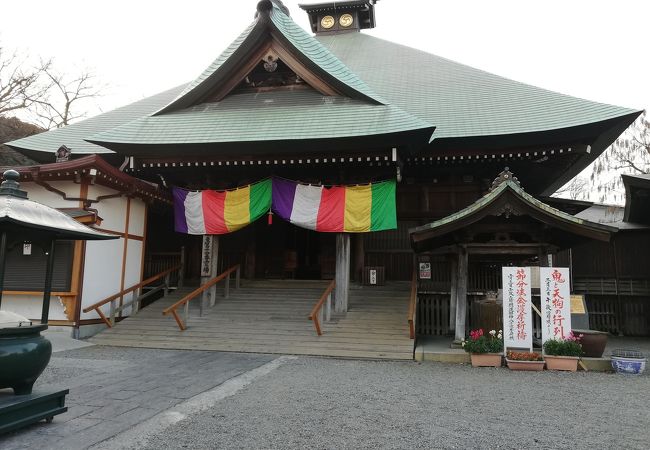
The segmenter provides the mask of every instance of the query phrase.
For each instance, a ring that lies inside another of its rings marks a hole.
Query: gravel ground
[[[281,448],[354,449],[377,448],[611,448],[650,449],[650,378],[647,374],[639,377],[594,373],[512,372],[507,369],[473,369],[467,366],[426,363],[356,361],[312,358],[300,358],[289,362],[255,382],[236,395],[218,402],[206,413],[188,417],[152,438],[147,445],[147,449]]]

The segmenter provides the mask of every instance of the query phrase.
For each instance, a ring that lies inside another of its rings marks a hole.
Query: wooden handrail
[[[409,302],[408,318],[409,329],[409,333],[410,339],[415,339],[415,321],[414,323],[416,306],[417,294],[417,274],[415,270],[413,272]]]
[[[113,325],[100,308],[104,305],[113,301],[127,294],[143,287],[167,276],[176,271],[182,270],[183,265],[179,264],[158,274],[144,280],[135,285],[132,286],[83,309],[83,312],[86,313],[95,310],[108,327],[112,328]]]
[[[135,290],[145,286],[158,280],[165,277],[165,276],[181,269],[182,265],[177,265],[160,273],[149,278],[118,293],[104,299],[98,302],[83,309],[84,314],[92,310],[102,306],[107,303],[125,295]]]
[[[185,305],[190,302],[194,298],[224,279],[229,278],[230,274],[240,270],[240,264],[237,264],[228,269],[216,277],[210,280],[167,308],[162,311],[163,315],[167,315],[171,313],[178,325],[181,331],[183,331],[187,328],[186,326],[178,314],[177,309],[181,306]]]
[[[336,284],[335,280],[333,280],[328,286],[317,302],[312,309],[308,318],[313,321],[318,336],[322,336],[322,332],[319,318],[319,314],[322,307],[331,294],[331,293],[335,288]]]

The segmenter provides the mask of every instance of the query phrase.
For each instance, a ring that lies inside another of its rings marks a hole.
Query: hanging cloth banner
[[[502,267],[503,305],[503,327],[504,351],[510,348],[527,348],[532,352],[532,317],[531,294],[531,271],[529,267]]]
[[[569,338],[571,331],[570,286],[570,273],[569,268],[540,267],[540,274],[542,325],[542,341],[543,343],[550,339],[554,339],[563,340]]]
[[[281,218],[300,227],[321,232],[339,232],[358,233],[397,229],[396,208],[396,184],[394,180],[363,185],[330,187],[306,185],[285,179],[273,178],[272,211]]]
[[[190,191],[179,188],[173,188],[175,227],[177,232],[195,235],[215,235],[231,233],[240,229],[253,222],[269,211],[271,204],[272,181],[268,179],[251,185],[227,191],[206,190],[202,191]]]

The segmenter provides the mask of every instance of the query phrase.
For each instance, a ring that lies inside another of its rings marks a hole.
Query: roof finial
[[[272,10],[274,5],[282,11],[285,15],[290,16],[290,10],[285,6],[281,0],[263,0],[257,3],[257,10],[255,16],[256,20],[260,15],[268,16]]]
[[[268,18],[273,8],[273,2],[270,0],[262,0],[258,2],[256,10],[255,19],[257,19],[261,16],[262,17]]]
[[[490,189],[490,192],[497,188],[500,185],[505,182],[510,181],[514,182],[517,186],[521,186],[519,181],[517,177],[516,178],[507,166],[504,169],[493,182]]]
[[[10,169],[5,171],[3,175],[3,181],[0,186],[0,195],[9,195],[26,199],[27,195],[26,191],[20,190],[20,185],[18,181],[20,177],[20,175],[16,170]]]

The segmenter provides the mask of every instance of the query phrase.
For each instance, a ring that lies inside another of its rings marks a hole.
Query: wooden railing
[[[240,282],[240,263],[228,269],[216,277],[210,280],[190,293],[174,304],[163,310],[163,315],[171,314],[182,332],[187,329],[186,323],[187,323],[189,316],[189,302],[209,289],[224,279],[225,283],[224,297],[229,297],[230,275],[235,271],[235,289],[239,288]],[[184,305],[184,310],[185,322],[180,318],[177,309]]]
[[[308,318],[313,321],[318,336],[322,335],[321,323],[324,321],[329,321],[331,317],[332,296],[332,292],[335,288],[336,285],[335,280],[332,280],[313,308]],[[323,306],[325,306],[325,310],[323,312]]]
[[[183,269],[183,265],[179,264],[158,274],[146,279],[141,282],[119,292],[83,309],[84,314],[95,310],[109,328],[113,327],[115,323],[115,316],[128,307],[132,306],[132,314],[136,314],[140,308],[141,301],[164,289],[164,295],[168,294],[170,287],[170,277],[172,273],[179,272],[178,282],[178,286],[182,288],[182,280],[181,276]],[[140,289],[162,279],[164,283],[143,294],[139,293]],[[132,292],[132,297],[131,301],[121,304],[120,306],[116,306],[115,301]],[[110,310],[108,319],[100,308],[110,302]]]
[[[415,339],[415,317],[416,313],[417,291],[417,285],[418,281],[415,269],[412,276],[411,290],[409,302],[408,316],[407,317],[409,328],[409,333],[410,339]]]

